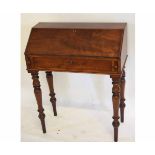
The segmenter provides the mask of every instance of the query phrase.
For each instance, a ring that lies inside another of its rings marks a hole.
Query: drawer
[[[75,72],[79,72],[96,73],[117,73],[119,69],[119,65],[117,60],[101,58],[99,56],[98,58],[94,57],[83,57],[65,56],[30,56],[31,66],[29,66],[29,70],[33,69],[34,70],[40,70],[47,71],[45,70],[58,71],[62,71]]]

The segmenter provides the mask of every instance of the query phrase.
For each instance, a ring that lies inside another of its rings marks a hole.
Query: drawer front
[[[77,72],[96,73],[107,73],[105,74],[112,73],[117,73],[119,69],[118,61],[116,60],[106,59],[101,58],[81,57],[57,56],[32,56],[34,57],[30,57],[31,64],[28,68],[28,70],[41,70],[45,71],[47,70],[56,71],[60,71]]]
[[[97,29],[99,30],[91,29],[42,29],[36,30],[38,29],[34,29],[31,33],[29,42],[26,51],[28,51],[28,53],[35,54],[39,54],[60,55],[71,55],[90,56],[94,56],[113,57],[117,57],[121,54],[119,53],[120,47],[120,43],[122,35],[122,31],[120,30],[107,30]]]

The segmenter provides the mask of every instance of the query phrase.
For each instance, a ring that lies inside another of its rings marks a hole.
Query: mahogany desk
[[[54,116],[57,116],[56,105],[56,100],[53,85],[53,80],[52,71],[71,72],[93,73],[100,74],[105,74],[109,75],[112,79],[112,89],[113,115],[114,139],[115,142],[118,141],[119,114],[119,107],[120,109],[121,122],[124,122],[124,114],[125,100],[124,96],[125,82],[125,72],[124,70],[127,57],[127,46],[126,37],[127,39],[126,23],[39,23],[32,28],[25,52],[25,56],[27,67],[28,72],[32,75],[34,91],[38,106],[39,117],[41,122],[43,133],[46,133],[45,121],[44,120],[45,116],[44,111],[42,104],[42,93],[41,91],[38,73],[40,71],[45,71],[48,84],[50,92],[50,101],[51,101],[54,113]]]

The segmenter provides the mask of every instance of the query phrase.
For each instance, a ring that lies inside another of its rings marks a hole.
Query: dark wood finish
[[[125,120],[124,119],[124,113],[125,99],[124,95],[125,83],[125,76],[124,67],[126,62],[127,56],[127,32],[126,23],[39,23],[32,28],[25,52],[25,56],[27,67],[28,72],[33,74],[35,81],[38,81],[38,75],[36,71],[45,71],[50,92],[51,100],[53,108],[54,115],[57,115],[56,110],[56,100],[53,85],[53,77],[51,72],[53,71],[89,73],[105,74],[109,75],[112,79],[113,86],[112,90],[113,94],[113,107],[114,113],[113,117],[114,135],[114,141],[118,141],[119,111],[119,107],[120,105],[121,117],[121,121]],[[44,116],[41,100],[41,95],[40,85],[33,87],[38,90],[37,97],[38,105],[41,105],[40,110],[42,121]]]
[[[96,30],[88,29],[90,30],[78,29],[74,30],[70,29],[60,29],[62,30],[56,29],[43,29],[39,30],[34,28],[31,33],[31,39],[28,44],[27,49],[28,53],[35,54],[37,54],[36,53],[41,55],[46,53],[50,55],[51,53],[57,55],[73,55],[88,56],[92,55],[93,56],[114,57],[118,57],[120,53],[119,52],[122,37],[123,33],[123,30],[115,30],[117,29],[111,30]]]
[[[64,71],[93,73],[112,74],[120,74],[125,62],[127,56],[126,51],[126,23],[91,23],[93,24],[85,23],[40,23],[32,28],[28,43],[25,52],[27,63],[27,67],[28,71],[39,69],[37,70],[60,71]],[[84,62],[87,65],[83,65]],[[103,67],[106,65],[107,67]]]
[[[53,82],[53,77],[52,72],[48,72],[47,70],[46,75],[46,76],[49,88],[50,92],[49,96],[51,97],[50,100],[52,104],[54,115],[55,116],[57,116],[56,104],[56,100],[54,91]]]
[[[37,70],[35,69],[42,71],[46,70],[51,71],[64,71],[77,72],[94,73],[98,73],[113,74],[118,72],[119,68],[119,63],[117,59],[103,58],[97,57],[89,57],[71,56],[57,56],[53,55],[55,56],[31,56],[31,61],[33,62],[30,67],[30,70]],[[120,70],[119,72],[121,72]]]
[[[113,113],[114,111],[113,118],[114,120],[112,124],[114,128],[114,141],[117,142],[118,140],[118,128],[120,123],[119,122],[119,109],[120,93],[120,76],[111,76],[112,80],[113,87],[112,89],[113,97],[112,95],[113,107]]]
[[[123,68],[121,79],[121,93],[120,97],[121,95],[120,102],[120,112],[121,118],[121,122],[124,122],[124,114],[125,102],[125,98],[124,94],[125,90],[125,71]]]
[[[79,22],[78,23],[76,22],[77,23],[65,22],[67,23],[61,22],[51,22],[53,23],[45,22],[40,22],[33,27],[34,28],[44,29],[42,28],[50,29],[124,29],[126,25],[126,23],[88,23],[90,22],[85,23],[81,22],[83,23]]]
[[[34,91],[38,106],[38,110],[39,114],[38,116],[41,122],[43,133],[46,133],[45,120],[44,122],[45,117],[44,110],[42,104],[42,92],[41,91],[39,78],[38,73],[37,71],[35,71],[31,72],[31,73],[33,81],[33,83]]]

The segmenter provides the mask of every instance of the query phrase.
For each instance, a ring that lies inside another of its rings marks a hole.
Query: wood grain
[[[87,30],[81,29],[76,29],[76,31],[73,29],[32,29],[29,42],[28,43],[26,51],[27,54],[31,54],[44,55],[44,54],[49,55],[66,55],[93,56],[114,57],[119,57],[120,53],[119,48],[120,50],[121,41],[123,36],[123,30],[119,29],[105,30],[99,29],[101,30],[91,29]]]
[[[125,94],[124,96],[125,90],[125,72],[124,68],[122,73],[121,80],[121,92],[120,105],[120,110],[121,118],[121,122],[124,122],[124,109],[126,105],[125,104]]]
[[[34,91],[37,102],[39,115],[38,116],[41,122],[43,133],[46,133],[46,128],[44,118],[45,120],[44,108],[43,110],[42,101],[42,94],[40,86],[39,76],[38,75],[38,71],[35,71],[31,72],[31,73],[33,81],[33,83]]]
[[[107,59],[100,57],[96,58],[92,57],[88,57],[70,56],[54,56],[56,55],[50,56],[32,56],[31,54],[29,61],[31,61],[31,66],[27,66],[29,67],[28,70],[37,70],[35,69],[42,71],[48,70],[51,71],[64,71],[77,72],[94,73],[115,74],[122,71],[118,70],[120,65],[118,59],[114,59],[106,58]]]
[[[120,93],[120,76],[111,76],[112,80],[113,87],[112,89],[113,97],[112,95],[113,107],[113,118],[114,120],[112,124],[114,128],[114,141],[117,142],[118,140],[118,128],[120,123],[119,122],[119,109]]]
[[[56,100],[55,95],[53,83],[53,77],[52,72],[46,71],[46,77],[50,92],[49,96],[51,97],[50,100],[52,104],[54,115],[55,116],[57,116],[56,104]]]

